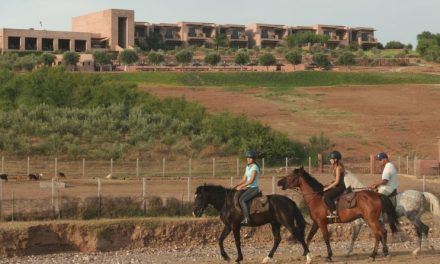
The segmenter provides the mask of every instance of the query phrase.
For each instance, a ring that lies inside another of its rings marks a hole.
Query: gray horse
[[[427,239],[429,227],[420,220],[421,216],[424,212],[427,204],[429,204],[430,212],[436,217],[440,217],[440,200],[434,195],[432,193],[413,190],[407,190],[397,194],[395,206],[396,206],[396,212],[399,217],[405,216],[414,226],[416,230],[418,238],[418,246],[412,253],[413,255],[417,255],[421,249],[422,245],[422,239]],[[359,234],[364,221],[361,218],[353,222],[352,235],[351,243],[346,254],[349,255],[352,253],[354,244]],[[345,178],[345,183],[347,187],[349,186],[355,189],[365,188],[365,185],[360,182],[354,175],[348,172]]]

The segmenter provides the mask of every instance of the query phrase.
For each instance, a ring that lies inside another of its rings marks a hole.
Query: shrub
[[[355,55],[351,52],[349,51],[345,51],[339,56],[338,60],[338,64],[343,65],[352,65],[356,64],[355,57]]]
[[[269,66],[272,66],[276,64],[276,58],[270,53],[265,53],[259,57],[259,64],[263,66],[266,66],[267,70],[269,70]]]
[[[302,60],[302,55],[300,51],[296,50],[297,51],[292,51],[287,53],[285,56],[286,60],[290,63],[295,67],[295,65],[301,64]]]
[[[209,64],[209,65],[213,66],[217,65],[220,61],[221,60],[221,56],[217,53],[210,53],[206,55],[204,59],[205,63]]]
[[[192,61],[193,57],[193,53],[191,51],[187,50],[182,50],[175,54],[175,58],[177,62],[181,64],[182,66],[185,65],[189,64]]]
[[[405,45],[402,43],[398,41],[392,41],[388,42],[385,46],[385,49],[401,49],[405,48]]]
[[[324,53],[314,53],[312,57],[312,61],[318,66],[322,68],[328,67],[330,64],[330,62],[327,55]]]

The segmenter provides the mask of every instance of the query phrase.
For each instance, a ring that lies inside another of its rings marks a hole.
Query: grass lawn
[[[122,81],[133,82],[150,86],[162,86],[209,87],[242,88],[251,88],[256,87],[286,89],[298,87],[323,86],[350,85],[372,85],[395,84],[435,84],[440,83],[440,76],[427,74],[415,73],[369,73],[347,72],[304,72],[286,73],[264,72],[245,72],[223,73],[187,73],[165,72],[137,72],[106,74],[103,78],[114,81]]]

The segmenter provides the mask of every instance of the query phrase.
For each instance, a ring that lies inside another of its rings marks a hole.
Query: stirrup
[[[249,225],[251,222],[250,218],[245,217],[241,222],[240,224],[243,225]]]

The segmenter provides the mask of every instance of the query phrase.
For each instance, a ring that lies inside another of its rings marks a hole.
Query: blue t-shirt
[[[246,170],[245,174],[247,181],[251,178],[253,172],[256,171],[256,174],[254,180],[251,184],[246,187],[249,188],[258,188],[259,184],[259,180],[260,170],[258,166],[254,163],[253,164],[249,164],[246,166]]]

